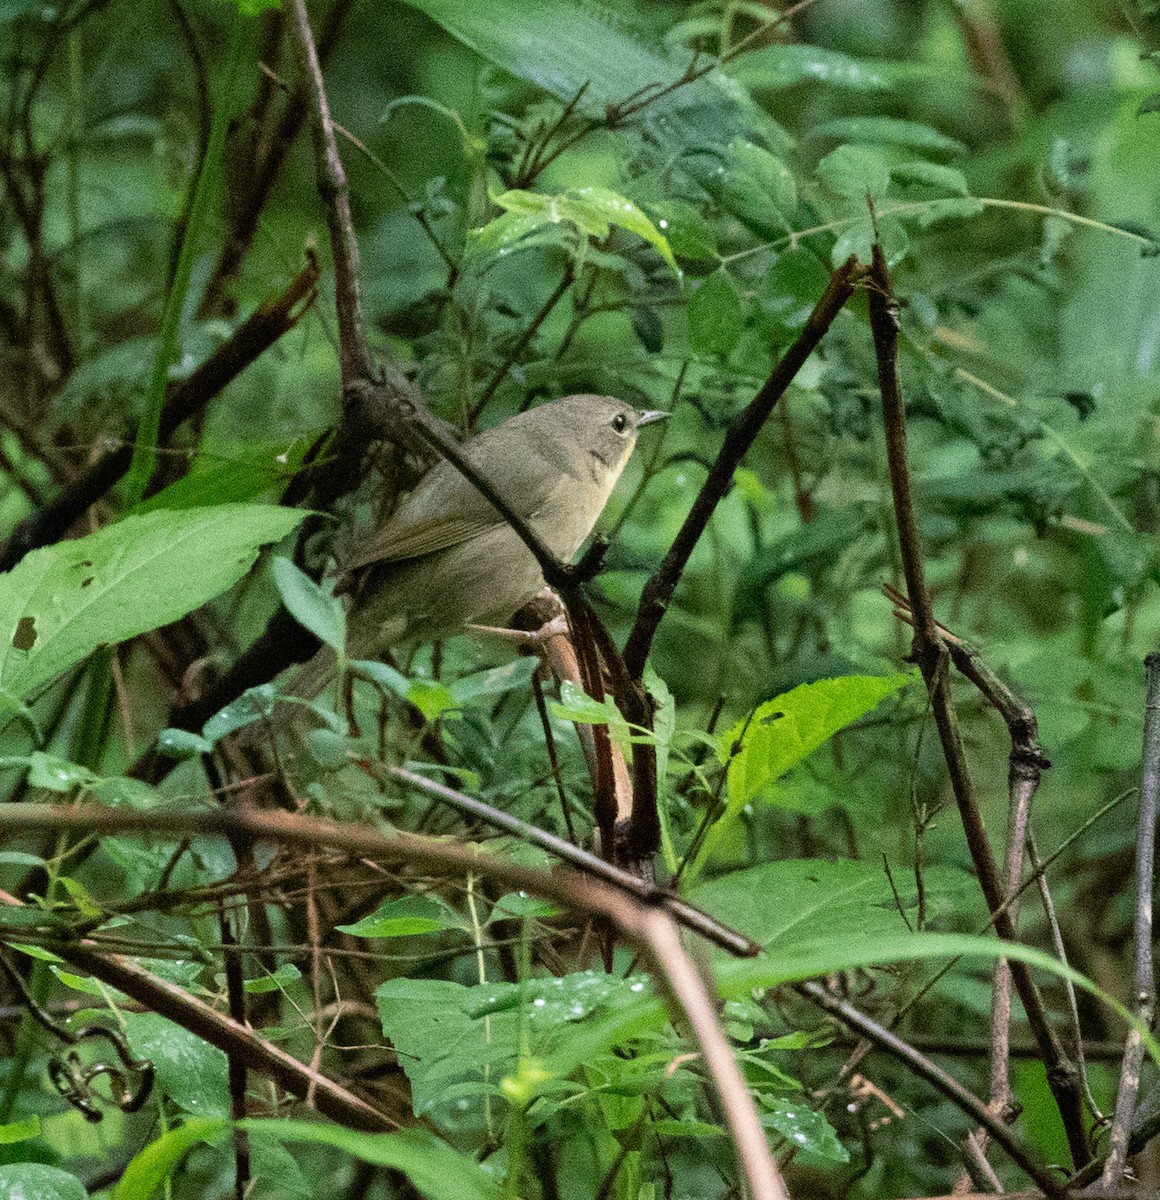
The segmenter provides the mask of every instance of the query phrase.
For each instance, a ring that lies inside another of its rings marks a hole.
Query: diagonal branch
[[[633,679],[641,680],[652,641],[689,559],[716,508],[729,491],[735,470],[780,398],[852,294],[861,269],[852,255],[833,276],[802,330],[751,403],[731,422],[723,445],[698,496],[667,554],[645,585],[637,615],[624,650],[624,663]]]
[[[187,809],[135,811],[84,806],[5,806],[0,813],[0,827],[11,829],[78,828],[131,831],[154,830],[194,832],[210,836],[245,836],[292,846],[337,848],[382,862],[401,861],[428,869],[462,871],[484,875],[609,922],[644,951],[658,983],[684,1020],[717,1091],[732,1137],[750,1200],[790,1200],[751,1096],[718,1019],[714,1000],[693,961],[683,947],[672,915],[656,904],[591,878],[533,869],[479,851],[478,847],[404,834],[386,835],[365,826],[337,824],[295,814],[234,809],[193,812]],[[216,1045],[228,1039],[233,1054],[253,1054],[254,1034],[169,983],[157,980],[158,988],[150,993],[159,1010]],[[138,999],[144,994],[140,969],[120,959],[112,969],[107,959],[82,942],[56,941],[51,948],[74,966],[103,978],[118,975],[114,985]],[[358,1128],[383,1128],[387,1117],[359,1101],[339,1107],[334,1083],[325,1089],[317,1088],[316,1104],[325,1093],[330,1116],[339,1113]],[[307,1076],[307,1068],[278,1050],[254,1064],[294,1091]]]

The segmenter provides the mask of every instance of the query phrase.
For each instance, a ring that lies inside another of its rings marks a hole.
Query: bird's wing
[[[503,518],[471,482],[449,463],[441,462],[429,471],[383,527],[362,541],[356,554],[339,564],[341,571],[346,572],[376,563],[397,562],[454,546],[504,524]],[[507,489],[513,509],[526,516],[534,514],[546,501],[557,480],[545,477],[542,465],[530,455],[525,463],[506,465]]]

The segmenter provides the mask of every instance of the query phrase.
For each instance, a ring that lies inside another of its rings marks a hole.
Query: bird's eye
[[[612,428],[619,433],[624,431],[628,424],[628,420],[625,414],[619,413],[611,420]]]

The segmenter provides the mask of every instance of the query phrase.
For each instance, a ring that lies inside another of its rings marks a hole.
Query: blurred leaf
[[[743,219],[773,229],[783,228],[797,207],[797,187],[793,174],[779,158],[749,141],[737,137],[729,144],[724,161],[723,202],[728,210]]]
[[[353,936],[369,938],[390,938],[422,934],[451,929],[463,930],[463,922],[444,902],[422,895],[405,897],[384,903],[373,913],[352,924],[335,926],[338,930]]]
[[[760,1098],[762,1124],[775,1130],[789,1141],[792,1146],[832,1162],[845,1163],[849,1161],[849,1153],[841,1143],[835,1131],[822,1114],[802,1103],[795,1103],[781,1096],[763,1094]]]
[[[460,41],[517,78],[529,81],[564,103],[579,97],[578,110],[603,122],[609,106],[678,82],[687,70],[687,54],[670,60],[629,35],[614,15],[602,20],[602,10],[569,0],[544,0],[530,7],[521,0],[489,0],[488,5],[469,5],[457,0],[408,0]],[[758,108],[736,81],[716,70],[645,105],[639,118],[650,139],[663,148],[663,158],[694,146],[724,143],[754,130],[767,143],[788,146],[791,140],[772,119]]]
[[[723,268],[696,284],[688,302],[689,337],[692,348],[699,354],[726,356],[735,348],[741,336],[743,315],[741,298],[730,276]]]
[[[284,963],[272,973],[243,981],[243,990],[248,994],[265,994],[281,990],[286,986],[300,979],[302,974],[298,967],[291,963]]]
[[[537,660],[533,657],[522,657],[513,660],[509,663],[452,680],[447,686],[457,706],[466,706],[480,700],[528,688],[537,668]]]
[[[650,202],[646,207],[655,220],[658,229],[667,239],[673,253],[678,259],[695,261],[715,260],[718,254],[715,228],[711,222],[691,203],[678,199]]]
[[[227,735],[272,715],[279,696],[277,686],[271,682],[247,689],[242,695],[208,719],[203,727],[202,736],[211,746]]]
[[[890,169],[881,151],[862,146],[844,145],[838,147],[819,162],[817,172],[819,179],[834,192],[847,198],[863,201],[868,193],[876,201],[881,199],[888,191],[890,180]]]
[[[0,1145],[9,1145],[41,1136],[41,1123],[39,1117],[34,1114],[29,1117],[0,1126]]]
[[[961,196],[967,196],[969,192],[968,184],[963,173],[956,168],[920,160],[890,166],[891,178],[905,182],[922,184]]]
[[[29,769],[28,781],[31,786],[65,794],[75,786],[90,786],[100,778],[86,768],[40,751],[35,751],[29,758]]]
[[[898,909],[898,899],[881,864],[847,860],[798,859],[764,864],[730,873],[693,888],[689,898],[721,920],[743,931],[776,954],[800,943],[813,943],[828,936],[875,937],[907,931],[904,916]],[[948,899],[947,909],[954,921],[974,913],[970,877],[963,871],[939,867],[924,878],[932,897]],[[912,919],[918,903],[913,878],[896,871],[895,882],[907,916]]]
[[[437,1200],[501,1200],[503,1192],[498,1182],[473,1159],[461,1154],[429,1130],[421,1128],[406,1129],[396,1133],[372,1134],[324,1123],[282,1119],[246,1119],[238,1125],[250,1133],[262,1133],[278,1141],[333,1147],[370,1164],[402,1173],[421,1194]]]
[[[414,705],[427,721],[432,721],[459,707],[458,701],[447,686],[437,681],[420,677],[409,678],[388,664],[373,660],[354,660],[349,665],[360,677],[364,677],[385,688]]]
[[[346,633],[345,609],[341,601],[331,592],[324,590],[289,559],[282,556],[275,556],[273,560],[273,573],[283,603],[297,621],[325,644],[341,654],[344,650]]]
[[[221,1118],[195,1118],[188,1119],[166,1132],[139,1152],[129,1163],[112,1193],[112,1200],[150,1200],[173,1173],[193,1147],[204,1142],[214,1143],[221,1140],[229,1128],[227,1121]]]
[[[967,148],[964,144],[928,126],[911,121],[886,117],[844,117],[824,123],[812,131],[813,136],[853,142],[867,142],[898,145],[953,154],[964,154]]]
[[[936,78],[942,83],[948,82],[944,71],[917,63],[876,61],[855,58],[841,52],[806,44],[781,44],[761,47],[747,52],[730,65],[730,73],[747,87],[778,89],[812,80],[833,87],[861,91],[883,91],[903,82]],[[968,86],[973,82],[965,74],[960,82]]]
[[[56,1167],[34,1162],[0,1164],[0,1194],[12,1200],[87,1200],[89,1193],[79,1179]],[[4,14],[0,9],[0,21]]]

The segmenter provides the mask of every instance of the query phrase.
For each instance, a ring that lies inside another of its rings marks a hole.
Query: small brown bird
[[[339,590],[351,593],[347,624],[347,658],[374,659],[399,641],[429,640],[459,632],[466,623],[502,623],[545,586],[539,564],[518,535],[480,491],[449,462],[441,460],[420,481],[385,524],[341,564]],[[565,397],[513,417],[465,443],[463,452],[562,562],[569,560],[592,530],[634,448],[638,428],[667,414],[637,411],[614,397],[583,394]],[[326,647],[302,669],[291,686],[298,695],[315,695],[335,673],[335,655]]]

